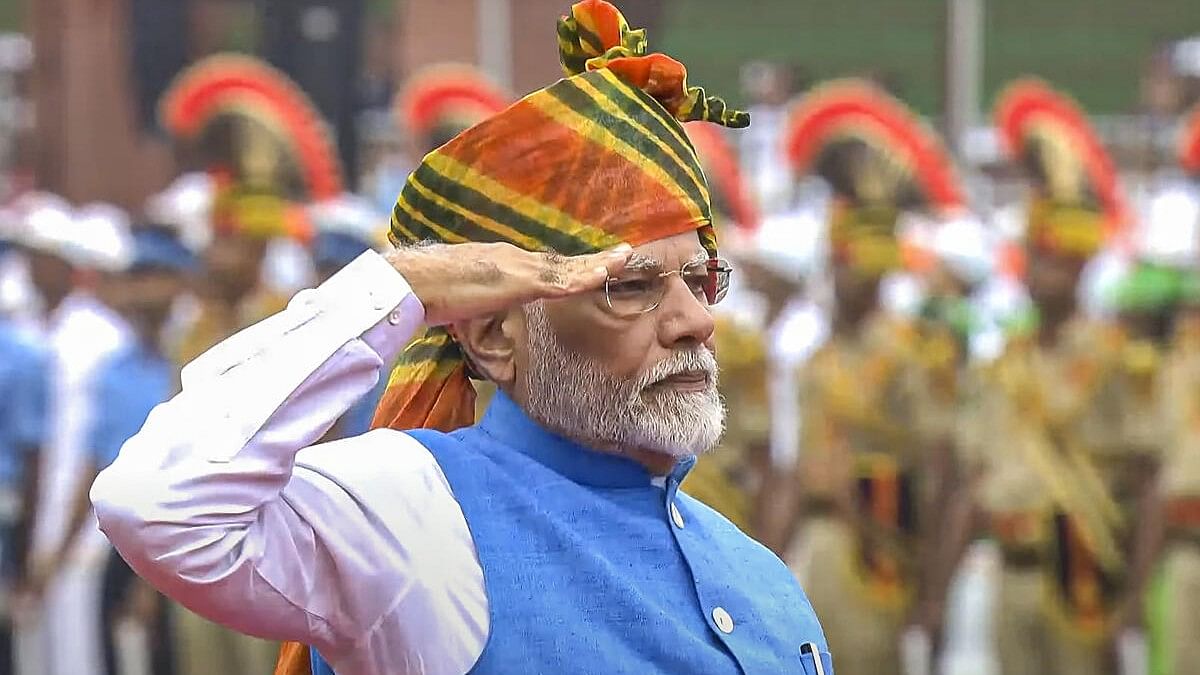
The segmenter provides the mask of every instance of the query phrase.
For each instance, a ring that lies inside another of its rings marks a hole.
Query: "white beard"
[[[717,390],[717,365],[714,355],[706,348],[675,352],[635,380],[625,380],[612,376],[598,363],[569,352],[558,340],[540,302],[526,306],[529,339],[530,361],[527,382],[528,399],[526,412],[543,426],[566,437],[602,450],[642,449],[679,457],[707,452],[716,446],[724,430],[725,409]],[[702,371],[710,374],[708,388],[695,392],[680,392],[652,385],[672,375],[686,371]]]

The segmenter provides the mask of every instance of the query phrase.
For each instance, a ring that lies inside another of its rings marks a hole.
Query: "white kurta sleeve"
[[[423,309],[401,276],[381,256],[368,252],[318,288],[298,294],[284,311],[226,340],[184,368],[182,392],[153,411],[142,430],[125,444],[118,459],[96,479],[91,495],[103,530],[134,569],[169,596],[202,615],[241,631],[266,638],[300,640],[314,645],[348,673],[410,672],[401,661],[436,659],[462,673],[478,656],[488,628],[481,573],[462,513],[432,455],[409,436],[388,429],[309,448],[358,398],[367,393],[423,320]],[[432,647],[454,653],[421,653]]]

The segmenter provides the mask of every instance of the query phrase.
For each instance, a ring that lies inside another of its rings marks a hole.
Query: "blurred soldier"
[[[1147,231],[1161,228],[1145,220],[1134,240],[1136,257],[1133,264],[1109,295],[1119,321],[1118,363],[1097,399],[1102,415],[1117,419],[1122,451],[1130,456],[1120,469],[1125,475],[1119,480],[1110,480],[1122,508],[1130,519],[1126,545],[1127,568],[1113,622],[1120,672],[1129,675],[1147,672],[1144,629],[1147,606],[1143,601],[1149,588],[1152,568],[1161,545],[1163,515],[1160,491],[1155,489],[1162,460],[1170,457],[1173,431],[1171,408],[1177,404],[1171,390],[1178,387],[1177,374],[1187,369],[1171,362],[1171,344],[1181,306],[1189,291],[1188,279],[1194,272],[1194,245],[1183,262],[1176,257],[1190,228],[1177,228],[1169,239]],[[1162,249],[1164,244],[1175,250]]]
[[[932,532],[929,498],[938,491],[938,477],[928,470],[930,454],[922,416],[928,391],[918,358],[915,326],[881,308],[880,289],[886,275],[902,269],[902,252],[896,225],[905,211],[949,212],[963,208],[963,196],[946,155],[932,134],[900,103],[869,83],[845,80],[820,87],[801,100],[789,118],[786,147],[798,175],[813,172],[827,179],[836,195],[828,228],[835,303],[830,336],[804,365],[800,387],[802,405],[801,452],[797,471],[803,530],[788,555],[822,618],[841,675],[902,672],[900,643],[906,625],[925,613],[928,585],[919,555],[934,548],[920,541]]]
[[[1181,309],[1175,320],[1164,375],[1163,399],[1167,409],[1167,443],[1160,483],[1163,503],[1162,515],[1166,539],[1161,561],[1161,578],[1151,612],[1155,652],[1155,675],[1200,675],[1200,643],[1195,638],[1195,626],[1200,625],[1200,275],[1197,271],[1200,255],[1196,248],[1200,241],[1200,106],[1189,115],[1180,147],[1180,164],[1187,176],[1158,195],[1152,204],[1149,223],[1173,236],[1179,267],[1186,270],[1177,291]]]
[[[794,188],[786,158],[778,142],[783,130],[789,100],[796,91],[796,73],[781,64],[757,61],[745,64],[740,72],[742,88],[750,104],[750,111],[755,120],[753,128],[739,138],[741,164],[747,168],[749,190],[766,215],[785,213],[789,209]]]
[[[118,314],[100,299],[100,293],[127,261],[128,216],[115,207],[96,203],[71,213],[60,200],[50,198],[32,206],[23,221],[18,239],[29,259],[31,279],[41,299],[43,312],[40,339],[51,352],[49,432],[35,479],[39,496],[34,507],[29,569],[31,598],[40,598],[41,615],[24,644],[32,652],[21,656],[29,671],[57,675],[90,671],[100,659],[98,591],[109,546],[94,524],[64,552],[62,565],[49,564],[65,539],[71,495],[87,453],[87,435],[99,405],[92,389],[101,364],[130,339]],[[73,636],[68,646],[60,640],[63,635]]]
[[[183,73],[160,104],[163,127],[176,136],[179,145],[190,147],[210,179],[211,187],[179,185],[178,199],[195,199],[195,217],[207,212],[210,229],[203,254],[198,314],[180,349],[179,362],[186,363],[223,338],[283,308],[285,298],[264,285],[264,265],[273,240],[288,239],[308,244],[313,235],[304,204],[335,197],[342,192],[341,170],[324,123],[291,81],[268,65],[247,57],[223,55],[204,60]],[[208,194],[212,202],[203,204]]]
[[[99,472],[115,460],[122,445],[140,429],[152,408],[167,399],[178,390],[178,373],[165,348],[166,328],[174,305],[195,265],[194,256],[170,229],[154,226],[141,226],[131,235],[132,257],[128,270],[108,285],[105,296],[111,306],[119,312],[134,339],[111,355],[100,368],[94,384],[94,397],[106,403],[98,408],[88,435],[88,454],[74,491],[66,538],[50,559],[51,568],[60,567],[77,539],[85,536],[91,508],[87,493]],[[147,634],[154,674],[172,673],[165,608],[161,596],[140,581],[116,551],[109,554],[101,596],[105,672],[113,675],[120,673],[114,636],[124,620],[135,620]]]
[[[775,508],[771,482],[780,478],[774,467],[781,455],[790,469],[796,455],[795,420],[798,413],[796,364],[808,351],[821,327],[814,306],[805,300],[804,281],[813,261],[819,222],[797,213],[782,213],[761,217],[753,191],[745,180],[736,154],[721,130],[695,122],[686,126],[710,184],[719,233],[740,268],[724,304],[716,312],[716,344],[722,375],[719,386],[723,397],[738,410],[728,420],[720,451],[704,458],[688,478],[687,489],[746,531],[762,538],[764,521],[770,521],[766,511]],[[777,551],[779,542],[763,541]]]
[[[1167,448],[1161,474],[1162,512],[1165,541],[1161,559],[1161,573],[1150,609],[1155,675],[1193,675],[1200,672],[1200,646],[1195,638],[1195,627],[1200,619],[1200,394],[1200,277],[1193,269],[1181,295],[1182,307],[1175,325],[1165,369],[1163,395],[1167,407]]]
[[[986,430],[974,449],[984,471],[979,497],[1004,558],[997,617],[997,640],[1002,673],[1112,673],[1118,605],[1137,600],[1121,591],[1137,589],[1130,581],[1141,499],[1150,483],[1154,449],[1135,434],[1122,411],[1124,378],[1142,378],[1142,364],[1127,363],[1124,337],[1116,326],[1095,324],[1083,318],[1078,302],[1081,273],[1109,235],[1130,222],[1111,163],[1076,104],[1035,79],[1012,84],[997,103],[996,122],[1011,153],[1026,168],[1032,186],[1025,230],[1029,289],[1036,311],[1035,320],[1011,340],[988,374],[982,390],[981,413]]]
[[[273,239],[289,239],[308,244],[314,239],[306,204],[335,198],[342,194],[342,175],[334,145],[323,120],[293,82],[263,62],[244,56],[218,55],[197,63],[180,75],[159,106],[164,127],[203,164],[197,168],[211,175],[210,240],[203,252],[197,310],[182,339],[175,361],[183,366],[221,340],[285,307],[286,298],[264,286],[264,262]],[[179,607],[173,622],[179,649],[177,664],[181,675],[229,674],[250,675],[270,672],[275,660],[275,644],[239,635]],[[196,188],[197,212],[203,213],[203,188]]]
[[[926,581],[924,603],[914,621],[925,633],[910,632],[905,643],[913,644],[914,659],[908,672],[927,672],[936,653],[940,654],[972,648],[958,631],[958,644],[951,644],[946,624],[947,603],[955,573],[977,528],[976,512],[972,499],[973,465],[963,461],[962,445],[970,443],[974,434],[982,432],[971,410],[978,383],[978,362],[998,347],[991,342],[998,339],[992,302],[997,256],[994,238],[981,221],[965,210],[939,218],[917,221],[924,232],[920,244],[925,291],[916,322],[918,344],[916,365],[921,375],[916,420],[926,453],[925,470],[933,477],[924,507],[935,516],[924,520],[926,547],[918,557]],[[958,621],[974,624],[975,617],[959,617]],[[977,649],[986,649],[988,642],[979,639]],[[986,637],[986,627],[979,634]]]
[[[10,675],[15,672],[13,633],[14,594],[23,581],[32,508],[37,496],[37,462],[40,451],[47,438],[48,378],[48,354],[4,312],[0,310],[0,400],[0,675]],[[0,258],[9,253],[14,229],[12,220],[6,219],[0,223]]]

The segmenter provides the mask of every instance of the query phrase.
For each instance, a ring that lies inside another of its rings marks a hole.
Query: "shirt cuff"
[[[411,330],[411,320],[415,318],[418,322],[424,319],[424,308],[412,293],[407,281],[382,255],[373,251],[367,251],[322,284],[317,290],[323,300],[334,306],[356,303],[368,314],[375,312],[390,312],[393,317],[402,309],[406,312],[415,311],[416,315],[408,314],[409,321],[396,321],[392,325],[409,324]],[[412,298],[413,304],[400,308],[401,303],[407,298]]]
[[[389,367],[405,346],[415,337],[420,337],[414,330],[424,318],[424,309],[419,299],[410,292],[386,317],[362,335],[362,341],[378,355],[384,364],[385,368]]]

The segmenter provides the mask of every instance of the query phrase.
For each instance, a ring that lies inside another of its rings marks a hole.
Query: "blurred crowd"
[[[1002,155],[988,171],[960,169],[934,130],[877,80],[865,78],[816,84],[797,94],[784,69],[759,63],[745,72],[754,126],[738,137],[688,124],[714,194],[722,252],[736,264],[734,286],[719,310],[717,345],[729,422],[722,450],[701,460],[686,487],[780,555],[802,580],[821,619],[841,675],[1200,673],[1200,319],[1200,112],[1178,116],[1178,153],[1131,191],[1082,109],[1067,96],[1037,79],[1015,82],[999,97],[990,133]],[[136,213],[30,191],[0,211],[0,609],[0,673],[71,675],[82,673],[272,673],[277,645],[231,633],[156,595],[110,548],[92,520],[87,489],[157,405],[178,390],[190,359],[284,307],[296,290],[319,283],[368,249],[387,249],[389,212],[417,158],[516,99],[470,67],[445,65],[414,75],[397,97],[394,135],[374,144],[360,195],[346,192],[322,121],[280,73],[248,57],[215,57],[189,68],[161,104],[185,171]],[[383,382],[325,435],[352,436],[368,429]]]

